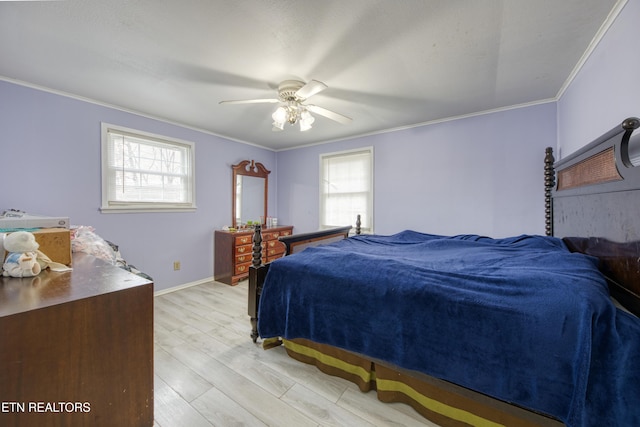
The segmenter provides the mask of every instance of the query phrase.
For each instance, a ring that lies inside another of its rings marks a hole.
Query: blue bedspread
[[[560,239],[541,236],[522,236],[500,239],[469,235],[447,237],[405,231],[391,236],[358,236],[325,246],[311,248],[271,263],[262,294],[259,311],[259,332],[262,337],[306,338],[383,360],[404,368],[419,371],[558,418],[570,426],[640,426],[640,319],[618,309],[612,304],[603,276],[598,272],[595,259],[568,251]]]

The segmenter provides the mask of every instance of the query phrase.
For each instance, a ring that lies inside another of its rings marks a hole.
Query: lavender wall
[[[549,103],[350,140],[278,152],[278,212],[280,223],[294,224],[296,232],[314,231],[319,227],[319,154],[370,146],[374,146],[374,232],[389,235],[407,228],[435,234],[477,233],[498,237],[526,233],[544,234],[544,204],[543,171],[544,147],[555,145],[556,127],[556,103]]]
[[[275,207],[277,173],[274,152],[118,110],[6,82],[0,80],[0,183],[0,209],[14,208],[37,214],[69,216],[73,225],[92,225],[99,235],[119,245],[124,258],[155,278],[155,291],[210,278],[213,274],[213,230],[231,222],[231,165],[245,159],[255,159],[271,170],[270,204]],[[104,122],[195,142],[197,211],[190,213],[165,213],[103,214],[98,210],[101,202],[100,125]],[[181,260],[181,271],[173,271],[173,263]]]
[[[640,39],[640,26],[638,22],[640,15],[640,0],[629,0],[608,31],[558,102],[558,143],[561,157],[570,154],[619,124],[624,119],[631,116],[640,117],[640,57],[637,46]]]

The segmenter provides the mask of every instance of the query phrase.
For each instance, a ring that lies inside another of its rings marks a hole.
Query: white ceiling
[[[0,78],[64,93],[276,150],[370,134],[519,105],[555,100],[627,0],[173,0],[73,0],[65,1],[0,1]],[[230,99],[275,98],[278,82],[292,78],[307,81],[316,78],[330,87],[312,98],[312,103],[353,118],[348,126],[317,116],[312,130],[303,132],[286,124],[284,132],[271,132],[273,104],[219,105],[218,101]]]

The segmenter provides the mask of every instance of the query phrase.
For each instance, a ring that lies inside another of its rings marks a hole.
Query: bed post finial
[[[356,235],[360,235],[361,233],[361,215],[359,214],[357,215],[356,224],[356,228],[355,233]]]
[[[544,166],[545,198],[545,233],[548,237],[553,235],[553,214],[552,191],[555,186],[555,173],[554,164],[555,160],[553,155],[553,151],[551,147],[547,147],[545,150]]]
[[[256,224],[254,227],[253,243],[252,252],[252,266],[259,267],[262,263],[262,249],[261,242],[262,244],[261,228],[261,224]]]

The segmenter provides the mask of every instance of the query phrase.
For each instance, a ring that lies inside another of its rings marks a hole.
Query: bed
[[[595,426],[640,425],[640,271],[640,167],[635,167],[629,156],[629,141],[640,120],[631,117],[571,156],[555,163],[550,147],[544,157],[546,236],[525,235],[499,239],[475,235],[441,236],[407,230],[391,236],[346,236],[350,227],[284,238],[289,256],[268,264],[261,264],[260,228],[254,235],[254,263],[249,274],[249,308],[254,342],[261,336],[265,348],[283,343],[291,357],[317,366],[326,373],[351,380],[364,391],[376,390],[380,401],[403,401],[427,418],[443,426],[478,425],[534,426],[539,425]]]

